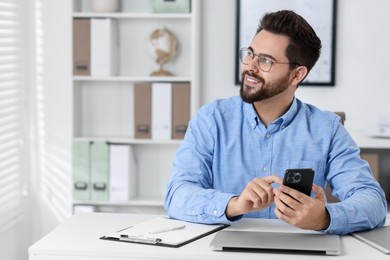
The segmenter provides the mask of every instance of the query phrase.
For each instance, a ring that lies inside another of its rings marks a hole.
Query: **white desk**
[[[290,254],[264,253],[218,252],[209,249],[209,244],[215,234],[210,235],[178,248],[171,248],[138,244],[100,240],[99,237],[136,224],[156,216],[152,215],[142,215],[110,213],[79,213],[74,216],[37,242],[29,248],[29,260],[103,260],[114,259],[118,260],[125,259],[240,259],[311,259],[323,259],[327,258],[332,259],[389,259],[389,256],[382,253],[355,239],[349,235],[341,237],[341,250],[342,252],[340,256],[323,256]],[[238,225],[247,227],[254,224],[261,224],[263,220],[244,219],[237,223]]]
[[[389,149],[390,151],[390,138],[383,138],[373,137],[367,134],[368,133],[353,131],[349,131],[350,134],[354,140],[361,149]]]

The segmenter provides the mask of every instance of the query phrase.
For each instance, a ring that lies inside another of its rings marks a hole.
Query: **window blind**
[[[63,111],[63,107],[68,105],[65,102],[61,103],[65,98],[61,95],[62,85],[57,82],[62,80],[62,70],[60,64],[64,61],[59,58],[58,50],[53,47],[53,43],[57,41],[58,35],[67,34],[61,30],[61,17],[54,15],[58,22],[53,27],[53,15],[59,11],[57,7],[62,5],[58,1],[46,0],[35,0],[35,51],[34,49],[35,57],[35,77],[34,96],[32,101],[34,113],[31,115],[32,119],[33,137],[32,144],[33,148],[34,176],[31,187],[38,200],[38,203],[48,219],[53,223],[60,223],[72,214],[71,193],[71,171],[69,146],[70,138],[59,126],[66,117]],[[60,10],[62,15],[69,15],[66,10]],[[56,76],[53,80],[54,73]]]
[[[24,194],[23,157],[23,150],[25,127],[23,118],[24,88],[23,43],[22,9],[20,1],[10,0],[2,0],[0,3],[0,234],[21,222],[24,211],[23,202]]]

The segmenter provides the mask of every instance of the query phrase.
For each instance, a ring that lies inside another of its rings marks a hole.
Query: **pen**
[[[149,234],[156,234],[168,232],[178,230],[184,229],[185,227],[185,225],[182,225],[178,226],[172,227],[157,229],[149,232]]]
[[[158,238],[145,238],[138,236],[132,236],[124,235],[120,235],[119,240],[123,241],[134,242],[150,244],[157,244],[161,243],[162,240]]]

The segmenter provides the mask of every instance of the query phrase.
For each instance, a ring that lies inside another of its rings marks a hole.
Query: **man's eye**
[[[259,62],[263,64],[271,64],[272,62],[273,61],[268,58],[264,57],[259,57]]]

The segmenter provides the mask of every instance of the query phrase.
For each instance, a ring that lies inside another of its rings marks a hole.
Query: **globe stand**
[[[163,64],[160,64],[160,69],[158,71],[154,71],[149,75],[152,76],[174,76],[174,74],[170,72],[163,69]]]

